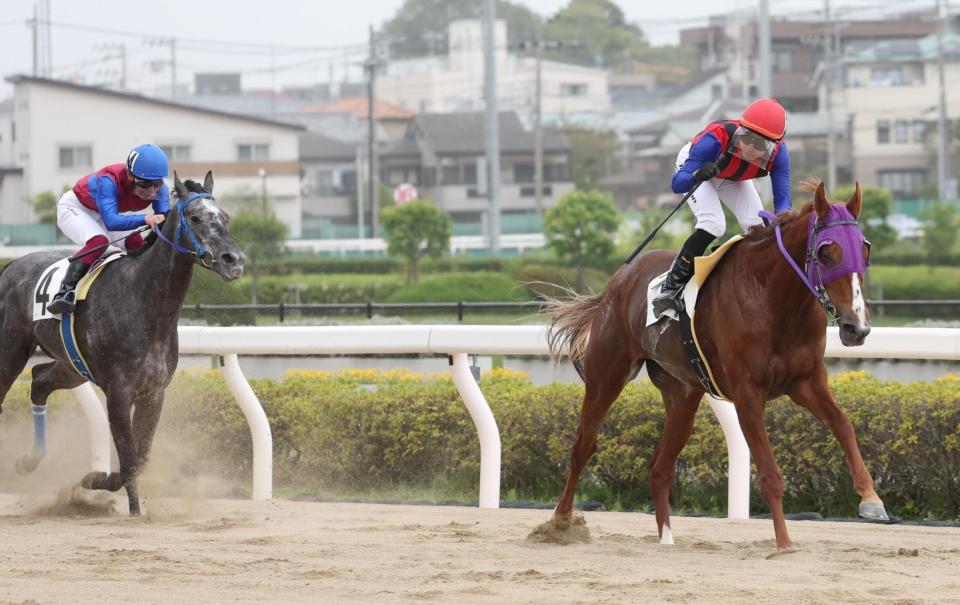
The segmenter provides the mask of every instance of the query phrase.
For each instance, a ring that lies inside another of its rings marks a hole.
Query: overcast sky
[[[342,70],[360,60],[370,25],[378,27],[401,9],[404,0],[271,0],[259,3],[230,0],[51,0],[52,62],[55,77],[83,74],[88,82],[119,77],[119,60],[104,59],[122,43],[126,46],[128,80],[167,79],[169,48],[149,41],[177,36],[178,81],[190,82],[194,71],[243,71],[245,86],[277,86],[327,80],[331,74],[341,80]],[[619,0],[629,21],[639,25],[654,45],[676,43],[678,29],[702,25],[708,16],[757,6],[757,0],[687,0],[668,2],[645,0]],[[32,66],[31,35],[25,21],[32,16],[34,0],[0,0],[0,74],[29,73]],[[935,6],[936,0],[831,0],[832,9],[862,17],[898,6],[918,9]],[[815,18],[824,5],[824,0],[770,0],[773,14]],[[567,4],[569,0],[517,0],[541,15],[551,15]],[[10,94],[10,85],[0,83],[0,99]]]

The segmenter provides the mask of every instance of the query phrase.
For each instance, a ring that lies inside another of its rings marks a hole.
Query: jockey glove
[[[719,170],[715,162],[705,162],[701,167],[694,172],[694,179],[701,182],[707,181],[714,177],[717,174]]]

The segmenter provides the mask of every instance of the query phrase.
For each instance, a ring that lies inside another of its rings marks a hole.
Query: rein
[[[818,219],[814,224],[812,236],[807,238],[807,248],[805,258],[805,267],[806,271],[802,271],[787,251],[783,243],[780,225],[780,219],[770,212],[762,210],[759,215],[773,224],[779,249],[788,262],[827,313],[837,319],[838,315],[837,309],[830,300],[825,287],[819,261],[815,252],[817,248],[817,237],[820,232],[830,227],[850,224],[857,225],[856,221],[843,220],[826,223],[820,223]],[[816,287],[807,276],[812,261],[817,279]]]
[[[194,201],[201,198],[214,199],[211,193],[202,192],[191,194],[186,200],[178,201],[177,206],[179,222],[176,229],[175,241],[171,240],[164,235],[159,227],[154,225],[154,232],[158,238],[166,243],[179,253],[192,256],[194,261],[206,268],[211,268],[217,263],[212,253],[204,248],[189,225],[184,213],[187,206]],[[187,249],[181,245],[183,231],[185,230],[195,250]]]

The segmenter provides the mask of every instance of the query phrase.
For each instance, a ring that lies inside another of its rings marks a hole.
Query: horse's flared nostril
[[[223,264],[228,266],[233,265],[237,263],[238,258],[232,254],[228,253],[224,253],[220,255],[220,260]]]

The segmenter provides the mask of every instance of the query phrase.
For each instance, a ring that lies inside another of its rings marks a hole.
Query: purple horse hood
[[[811,284],[828,284],[838,279],[854,273],[863,276],[869,263],[869,255],[863,254],[863,246],[866,241],[854,217],[844,205],[832,204],[825,220],[820,222],[816,213],[811,214],[808,225],[808,256],[806,266],[806,276]],[[819,252],[822,247],[834,243],[838,244],[842,251],[842,260],[836,267],[825,267],[819,261]]]

